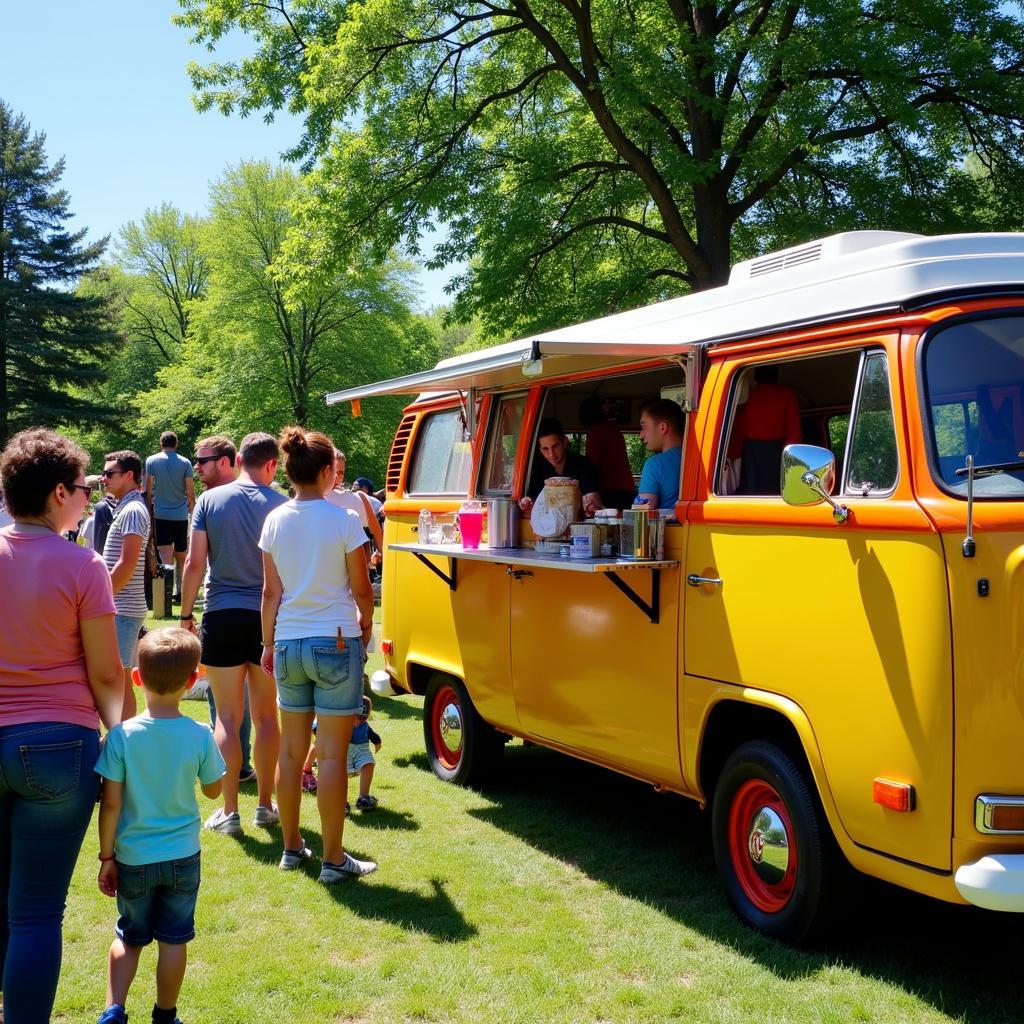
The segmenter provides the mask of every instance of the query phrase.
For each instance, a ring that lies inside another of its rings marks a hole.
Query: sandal
[[[377,809],[378,803],[378,799],[370,794],[366,796],[360,796],[356,802],[356,808],[365,811]]]

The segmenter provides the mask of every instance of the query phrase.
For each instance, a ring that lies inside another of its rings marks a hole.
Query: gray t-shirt
[[[207,535],[209,568],[206,593],[205,612],[227,609],[259,610],[261,603],[263,580],[262,555],[258,545],[264,522],[271,511],[289,499],[272,488],[235,481],[204,492],[197,501],[192,519],[192,531],[204,531]]]
[[[189,517],[185,480],[193,476],[193,469],[190,462],[172,450],[165,450],[149,457],[146,461],[145,473],[153,480],[153,509],[156,519],[187,521]]]

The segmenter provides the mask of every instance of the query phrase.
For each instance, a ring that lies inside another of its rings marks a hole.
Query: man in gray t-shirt
[[[195,499],[192,464],[177,453],[178,436],[172,431],[166,431],[160,437],[161,451],[147,458],[145,470],[146,486],[145,497],[153,520],[156,542],[161,562],[166,565],[170,564],[172,552],[178,568],[179,587],[183,570],[187,545],[188,520],[195,504]]]
[[[242,832],[238,807],[238,788],[242,757],[239,735],[247,683],[255,737],[253,756],[259,797],[253,824],[266,827],[279,820],[271,798],[280,741],[274,680],[261,669],[262,635],[260,611],[263,581],[263,564],[258,542],[266,516],[288,498],[269,486],[277,470],[278,450],[275,438],[263,433],[246,435],[239,450],[241,469],[237,480],[207,489],[197,501],[192,520],[192,531],[183,579],[181,625],[195,632],[193,608],[205,565],[209,562],[205,606],[199,636],[207,676],[218,709],[214,736],[227,765],[223,791],[224,803],[206,822],[207,828],[230,835]],[[201,475],[217,472],[227,462],[228,439],[214,437],[198,442],[196,460]]]

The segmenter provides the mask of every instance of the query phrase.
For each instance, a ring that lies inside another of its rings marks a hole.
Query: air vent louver
[[[819,261],[822,256],[822,247],[820,241],[786,253],[773,254],[760,260],[755,260],[750,267],[750,278],[758,277],[795,267]]]
[[[415,419],[415,415],[407,415],[403,419],[396,433],[389,459],[386,477],[386,491],[389,496],[397,493],[401,480],[401,470]]]

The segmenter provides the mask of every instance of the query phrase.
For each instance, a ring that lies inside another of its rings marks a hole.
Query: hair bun
[[[297,452],[308,447],[307,435],[305,430],[300,426],[291,426],[283,429],[280,438],[279,442],[281,450],[287,454]]]

